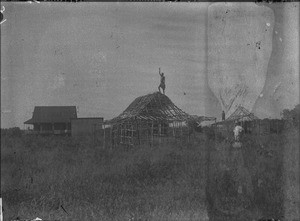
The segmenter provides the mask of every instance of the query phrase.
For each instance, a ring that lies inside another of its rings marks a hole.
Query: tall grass
[[[69,137],[37,137],[33,136],[9,137],[4,136],[1,140],[1,158],[2,178],[1,184],[4,207],[4,215],[7,220],[18,217],[23,218],[32,218],[37,216],[46,219],[82,220],[194,220],[205,219],[204,198],[204,146],[199,144],[191,144],[184,147],[173,143],[162,146],[143,146],[136,148],[117,148],[112,150],[99,147],[95,148],[90,140],[76,140]]]
[[[200,133],[184,144],[170,140],[168,144],[125,148],[104,149],[100,146],[95,148],[91,139],[76,139],[69,137],[8,136],[4,134],[1,138],[1,191],[3,202],[5,220],[40,217],[44,219],[61,220],[154,220],[207,220],[205,191],[206,183],[206,163],[207,149],[221,149],[229,145],[232,140],[216,138],[212,135]],[[281,191],[282,185],[282,148],[286,140],[284,135],[274,135],[255,137],[247,135],[243,138],[245,165],[249,168],[255,189],[255,203],[266,211],[271,213],[276,210],[280,213],[281,194],[273,194]],[[263,178],[262,188],[257,187],[258,180]],[[265,194],[268,190],[271,194]],[[268,200],[274,203],[268,204]]]

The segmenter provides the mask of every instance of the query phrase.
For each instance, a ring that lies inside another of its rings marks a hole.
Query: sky
[[[207,73],[207,43],[206,39],[208,3],[91,3],[20,3],[5,2],[0,4],[5,6],[4,18],[7,20],[1,24],[1,128],[17,126],[23,128],[23,122],[31,118],[34,106],[48,106],[73,105],[78,107],[78,117],[102,117],[110,119],[120,114],[136,97],[157,91],[160,79],[158,72],[159,66],[166,77],[166,95],[180,108],[190,114],[221,117],[221,105],[208,84]],[[294,3],[285,12],[277,7],[273,8],[275,16],[272,39],[272,52],[267,64],[266,82],[262,92],[264,96],[258,98],[253,109],[259,117],[278,117],[281,109],[285,107],[292,107],[299,103],[299,58],[299,50],[294,49],[299,45],[299,23],[292,20],[299,8],[299,3]],[[272,92],[278,83],[276,93]]]

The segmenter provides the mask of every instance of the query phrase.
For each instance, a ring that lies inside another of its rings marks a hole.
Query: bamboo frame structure
[[[189,130],[187,122],[197,119],[204,120],[207,118],[203,117],[193,116],[186,113],[179,108],[165,95],[159,92],[154,93],[136,98],[120,115],[110,120],[104,122],[104,128],[106,124],[111,127],[112,135],[109,142],[111,146],[122,145],[132,146],[144,144],[148,144],[152,145],[158,143],[160,146],[169,137],[179,137],[181,141],[183,136],[189,136]]]

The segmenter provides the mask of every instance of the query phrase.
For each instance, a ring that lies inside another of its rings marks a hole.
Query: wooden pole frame
[[[154,130],[154,124],[152,119],[151,130],[151,142],[153,146],[154,138],[154,132],[153,134]]]
[[[161,144],[161,123],[162,122],[158,123],[158,129],[159,143],[159,147]]]
[[[182,123],[181,121],[180,126],[180,131],[181,135],[180,136],[181,144],[183,144],[183,130],[182,126],[183,128]]]
[[[104,123],[103,134],[103,147],[105,150],[105,125]]]
[[[110,129],[110,149],[114,148],[112,146],[113,143],[112,140],[113,139],[112,136],[112,127],[111,125],[109,131]]]

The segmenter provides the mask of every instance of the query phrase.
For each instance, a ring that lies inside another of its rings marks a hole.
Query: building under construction
[[[121,144],[130,145],[137,145],[147,143],[151,144],[155,141],[162,142],[171,138],[180,138],[187,137],[192,133],[191,128],[187,126],[187,122],[195,119],[195,116],[192,116],[186,113],[179,108],[165,95],[159,92],[154,93],[136,98],[127,108],[125,111],[118,116],[108,121],[104,122],[104,144],[106,145],[113,146]]]
[[[283,120],[277,119],[260,119],[251,112],[247,110],[247,109],[240,105],[225,121],[221,121],[214,124],[215,127],[217,131],[222,133],[224,136],[228,137],[233,134],[232,131],[235,126],[235,123],[239,122],[243,128],[244,129],[244,133],[248,134],[252,134],[265,135],[272,133],[281,133],[283,130],[284,124]]]

